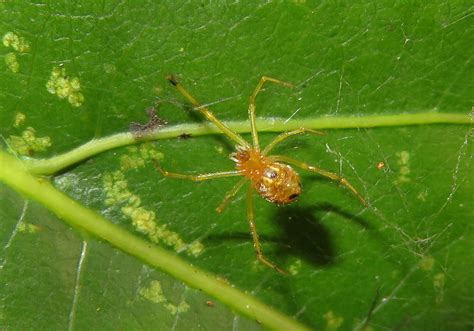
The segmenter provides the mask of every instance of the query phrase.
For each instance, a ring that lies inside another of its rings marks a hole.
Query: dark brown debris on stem
[[[152,107],[146,110],[149,117],[148,123],[143,124],[136,122],[130,123],[130,130],[135,138],[141,138],[145,135],[162,127],[166,125],[167,121],[163,119],[158,116],[154,107]]]

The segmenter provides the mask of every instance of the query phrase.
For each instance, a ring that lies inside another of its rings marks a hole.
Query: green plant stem
[[[260,132],[280,132],[293,130],[303,127],[313,129],[332,129],[365,128],[430,124],[470,124],[474,122],[471,114],[454,114],[430,112],[426,113],[353,117],[322,117],[288,121],[284,119],[270,118],[257,120],[257,127]],[[122,133],[99,139],[95,139],[66,153],[46,159],[31,159],[25,160],[26,165],[31,173],[45,175],[53,174],[99,153],[115,148],[138,142],[178,137],[184,134],[195,136],[214,134],[220,133],[219,129],[208,123],[182,124],[163,128],[139,138],[134,137],[132,133]],[[237,133],[250,133],[250,124],[246,121],[230,121],[225,124]]]
[[[290,330],[307,330],[308,328],[303,325],[257,300],[253,297],[242,292],[211,274],[203,271],[187,263],[175,255],[137,237],[108,221],[93,211],[84,207],[58,190],[47,180],[33,176],[28,172],[23,163],[5,152],[0,151],[0,180],[26,196],[39,202],[52,211],[60,218],[73,227],[81,228],[127,253],[140,259],[150,265],[158,268],[195,288],[202,290],[235,310],[248,317],[257,320],[268,328]]]

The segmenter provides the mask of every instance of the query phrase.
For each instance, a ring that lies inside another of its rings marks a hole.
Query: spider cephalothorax
[[[236,152],[232,153],[230,158],[236,163],[237,170],[241,171],[243,176],[249,179],[257,192],[261,196],[268,201],[280,205],[287,204],[292,202],[301,194],[301,185],[299,175],[288,165],[274,161],[269,157],[264,155],[259,151],[242,147],[238,147]]]

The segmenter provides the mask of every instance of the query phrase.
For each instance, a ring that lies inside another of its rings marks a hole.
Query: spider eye
[[[277,177],[278,175],[276,171],[271,169],[266,168],[264,172],[264,176],[270,179],[273,179]]]

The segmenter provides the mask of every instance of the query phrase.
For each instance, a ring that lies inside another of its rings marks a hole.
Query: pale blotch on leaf
[[[10,47],[17,51],[21,53],[25,53],[30,51],[30,46],[28,42],[24,38],[13,32],[8,32],[2,37],[3,45],[6,47]]]
[[[152,93],[154,93],[156,95],[161,95],[161,94],[163,90],[161,86],[156,86],[152,88]]]
[[[425,188],[425,190],[421,192],[417,195],[417,199],[421,200],[422,202],[426,202],[426,199],[428,195],[428,192]]]
[[[326,330],[337,330],[342,324],[344,320],[344,318],[333,313],[333,311],[329,311],[323,315],[323,317],[326,321]]]
[[[300,259],[297,260],[289,266],[288,270],[291,275],[297,275],[301,269],[302,263]]]
[[[141,204],[141,200],[140,197],[137,196],[132,194],[129,199],[128,202],[128,206],[136,208],[139,208]]]
[[[76,107],[79,107],[84,101],[84,96],[80,93],[73,93],[68,96],[68,102],[72,105]]]
[[[123,214],[131,218],[134,226],[136,230],[142,233],[147,234],[151,234],[156,232],[155,213],[146,209],[142,207],[134,207],[126,206],[121,209]]]
[[[57,95],[60,99],[67,99],[70,104],[75,107],[78,107],[82,105],[84,101],[84,97],[80,91],[81,89],[81,85],[78,77],[70,78],[66,73],[66,69],[63,67],[56,67],[52,70],[50,78],[46,84],[46,87],[49,93]]]
[[[440,289],[444,288],[445,282],[445,274],[443,273],[439,273],[435,275],[433,279],[433,284],[436,289]]]
[[[38,232],[40,231],[40,227],[34,224],[23,222],[18,226],[18,231],[21,233],[29,233],[33,234]]]
[[[112,173],[105,173],[103,177],[103,181],[104,187],[106,194],[106,198],[105,203],[110,206],[120,204],[127,203],[130,198],[132,197],[132,193],[127,189],[128,184],[122,172],[118,171]]]
[[[429,256],[426,256],[428,257],[424,257],[420,262],[419,265],[422,270],[428,271],[432,270],[435,263],[435,259],[433,257]]]
[[[188,250],[193,256],[197,256],[201,255],[204,249],[204,245],[199,241],[195,241],[190,244],[189,244],[187,248]]]
[[[223,154],[227,153],[222,146],[217,146],[214,148],[219,154],[223,155]]]
[[[160,282],[156,280],[155,280],[150,283],[149,287],[140,288],[139,290],[139,294],[146,299],[155,303],[160,303],[165,302],[168,300],[164,297]]]
[[[168,247],[169,246],[173,247],[176,252],[179,252],[186,248],[186,244],[177,233],[167,229],[167,225],[161,225],[157,226],[157,224],[153,222],[153,226],[152,230],[148,233],[150,240],[156,243],[161,242],[165,243]],[[193,254],[188,249],[188,254]]]
[[[433,284],[436,294],[436,303],[438,304],[442,302],[444,297],[444,289],[446,278],[446,277],[444,273],[437,273],[433,278]]]
[[[43,137],[36,137],[36,130],[31,127],[27,127],[21,134],[21,136],[11,135],[7,140],[12,149],[17,153],[23,155],[31,155],[35,152],[44,151],[51,146],[51,140],[49,136]]]
[[[204,246],[198,241],[188,244],[181,238],[179,234],[168,229],[166,225],[158,224],[155,212],[147,209],[141,205],[141,201],[140,197],[132,193],[128,188],[128,183],[122,171],[119,170],[112,173],[108,173],[104,174],[103,179],[104,188],[106,193],[106,198],[105,203],[110,206],[114,206],[121,205],[120,210],[124,216],[131,219],[133,227],[139,232],[145,234],[153,243],[163,243],[168,246],[173,248],[177,252],[186,251],[187,255],[198,256],[204,251]],[[152,152],[144,147],[145,152],[150,158],[150,152],[153,157],[159,156],[154,152]],[[138,149],[132,149],[135,153],[140,154]]]
[[[5,55],[4,59],[7,66],[11,72],[15,73],[19,72],[20,66],[15,53],[9,53]]]
[[[396,154],[398,158],[397,163],[399,166],[399,175],[396,182],[401,183],[410,182],[411,180],[409,177],[410,172],[409,163],[410,157],[410,153],[407,151],[402,151]]]
[[[103,65],[104,71],[108,74],[112,74],[116,72],[116,66],[112,64],[106,64],[108,63],[104,64]]]
[[[26,118],[26,115],[24,113],[18,112],[15,116],[14,124],[12,125],[16,128],[18,128],[25,122]]]
[[[120,158],[120,169],[123,171],[131,169],[137,169],[143,167],[148,164],[151,159],[160,160],[163,158],[163,154],[155,149],[151,143],[144,143],[139,148],[135,146],[127,147],[127,154],[122,155]]]
[[[175,305],[169,302],[165,296],[162,289],[160,281],[153,280],[148,287],[140,288],[139,293],[142,297],[154,303],[162,304],[164,308],[168,310],[172,315],[176,315],[178,313],[182,313],[188,311],[190,307],[184,300],[179,305]]]

